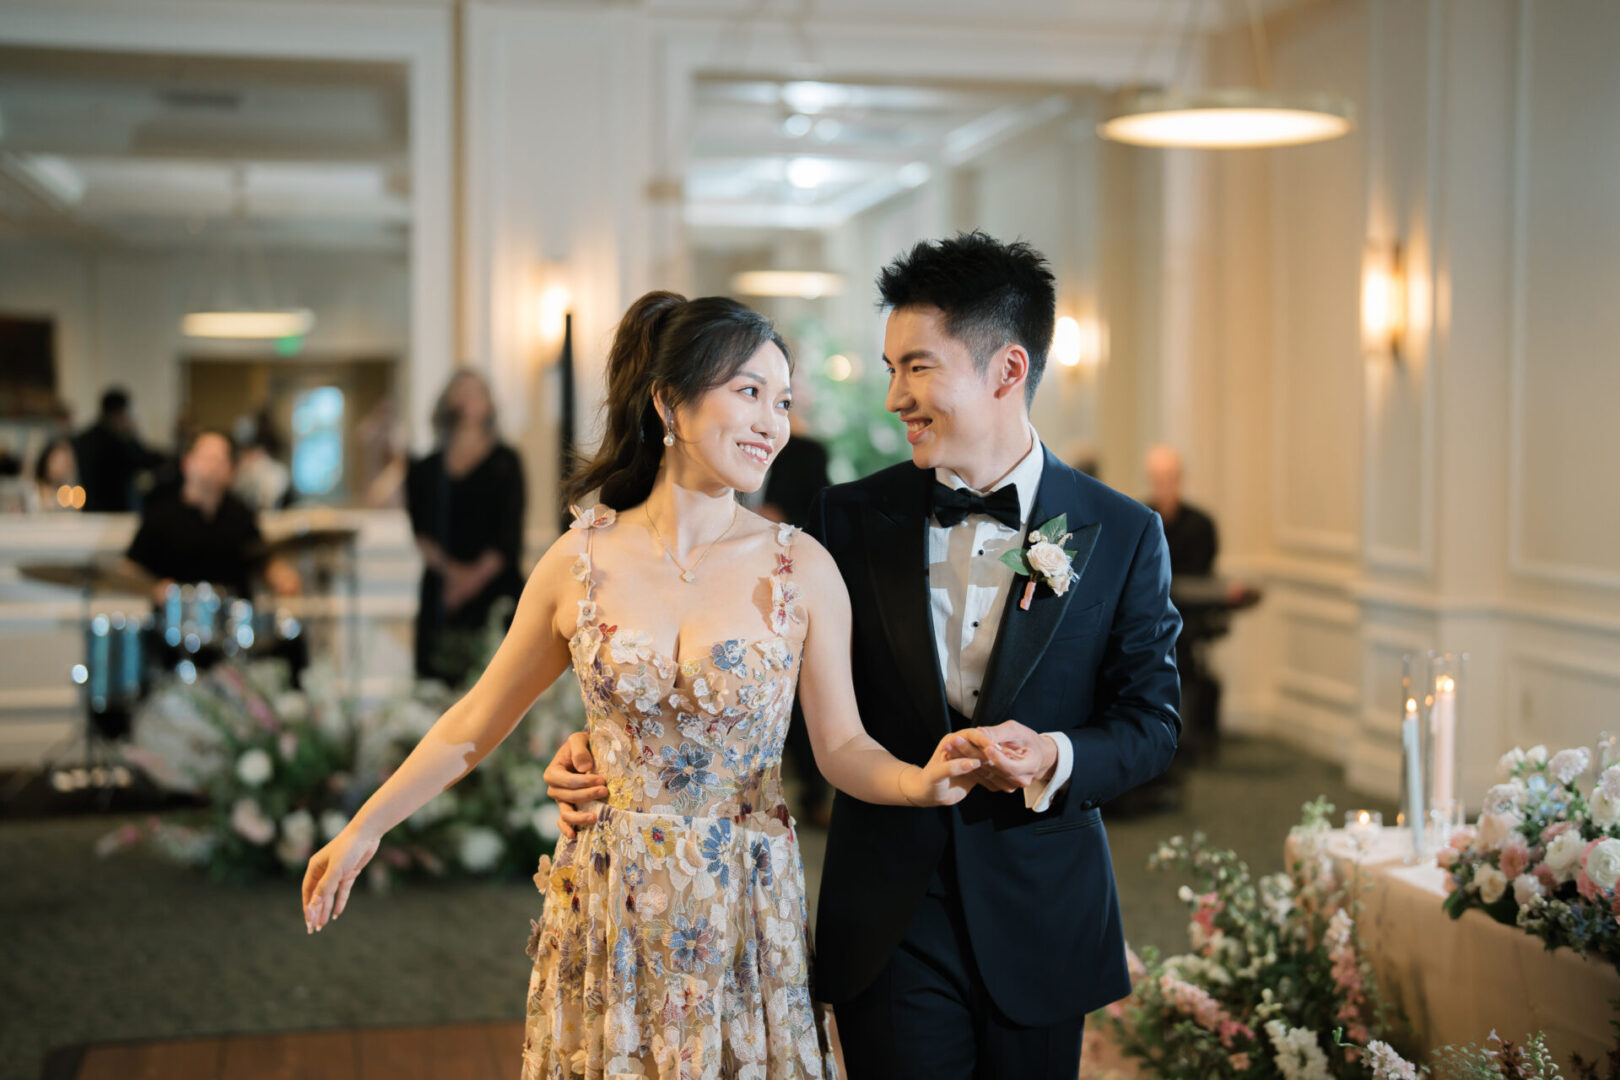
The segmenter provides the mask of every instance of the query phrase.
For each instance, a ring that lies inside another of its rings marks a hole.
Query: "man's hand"
[[[558,803],[560,814],[559,828],[564,837],[574,839],[576,829],[596,822],[598,816],[585,808],[588,804],[608,796],[604,778],[594,772],[594,762],[586,732],[574,732],[561,746],[543,775],[548,784],[547,794]]]
[[[1049,779],[1055,770],[1057,759],[1057,749],[1052,740],[1012,719],[993,727],[965,729],[959,733],[973,745],[985,764],[973,774],[979,784],[993,791],[1008,792],[1026,788],[1033,782]]]

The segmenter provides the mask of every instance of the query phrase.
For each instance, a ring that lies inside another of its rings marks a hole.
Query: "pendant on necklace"
[[[684,582],[691,583],[695,581],[695,575],[690,570],[682,571],[681,578]]]

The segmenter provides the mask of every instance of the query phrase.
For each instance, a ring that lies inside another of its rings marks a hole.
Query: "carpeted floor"
[[[129,818],[92,816],[0,823],[0,1078],[36,1079],[50,1047],[78,1043],[188,1035],[520,1019],[529,965],[523,947],[540,899],[531,884],[412,885],[385,896],[357,894],[344,918],[319,935],[304,934],[295,881],[244,888],[217,885],[144,851],[100,859],[91,851],[95,839]],[[1324,793],[1341,808],[1371,805],[1393,820],[1393,807],[1349,794],[1338,770],[1267,740],[1228,740],[1218,762],[1188,770],[1179,809],[1107,822],[1130,941],[1174,949],[1183,947],[1185,916],[1172,878],[1145,870],[1147,855],[1163,837],[1200,829],[1265,872],[1280,869],[1282,839],[1304,801]],[[805,828],[802,839],[811,896],[815,894],[825,835]]]

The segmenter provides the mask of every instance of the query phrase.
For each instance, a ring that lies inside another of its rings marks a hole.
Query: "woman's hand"
[[[928,763],[924,767],[906,766],[900,777],[899,786],[906,801],[917,806],[947,806],[962,801],[976,782],[972,775],[982,764],[974,754],[975,746],[958,733],[952,733],[942,739]]]
[[[331,841],[311,857],[302,886],[303,906],[307,932],[312,933],[323,929],[327,922],[339,916],[344,910],[352,888],[361,871],[377,852],[380,840],[358,828],[351,822]]]

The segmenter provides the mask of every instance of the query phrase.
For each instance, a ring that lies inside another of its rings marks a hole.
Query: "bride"
[[[851,605],[831,557],[814,541],[741,508],[735,493],[755,491],[788,437],[791,388],[786,345],[765,318],[732,300],[651,292],[633,304],[618,327],[609,360],[606,434],[601,449],[570,485],[571,498],[600,490],[602,504],[583,512],[533,569],[507,637],[478,683],[442,717],[340,834],[311,858],[302,888],[306,925],[314,932],[344,911],[355,881],[388,830],[470,771],[508,735],[536,697],[572,664],[587,707],[590,745],[602,780],[595,823],[561,844],[535,878],[546,898],[533,935],[522,1077],[823,1077],[834,1071],[824,1028],[815,1019],[802,863],[780,784],[780,757],[797,686],[818,766],[835,786],[868,803],[948,806],[966,795],[979,762],[965,737],[946,735],[925,767],[900,762],[865,734],[858,715],[850,670]]]

